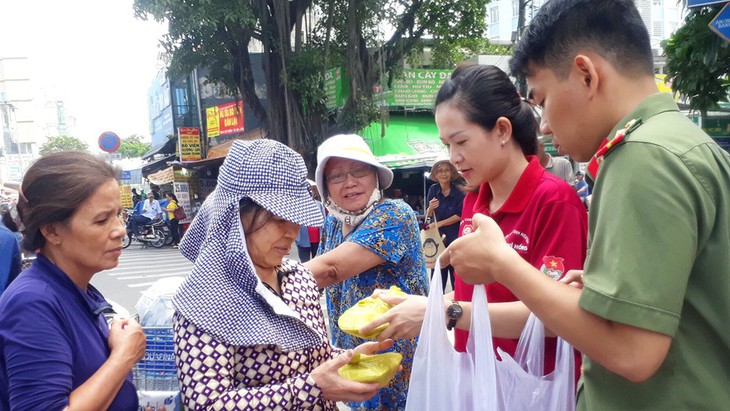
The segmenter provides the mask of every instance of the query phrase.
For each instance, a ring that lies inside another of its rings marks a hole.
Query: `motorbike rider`
[[[162,218],[162,210],[158,200],[155,199],[154,194],[151,192],[147,194],[147,201],[144,201],[141,214],[134,214],[130,217],[129,222],[130,227],[135,239],[140,240],[139,226],[149,224]]]

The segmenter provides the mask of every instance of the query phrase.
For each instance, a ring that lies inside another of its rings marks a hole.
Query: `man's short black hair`
[[[654,73],[653,58],[648,32],[636,7],[633,0],[550,0],[542,6],[527,28],[510,61],[510,70],[514,76],[525,77],[530,74],[528,64],[532,62],[538,66],[553,70],[559,78],[567,78],[573,58],[582,50],[595,52],[610,62],[618,72],[627,75],[650,75]]]

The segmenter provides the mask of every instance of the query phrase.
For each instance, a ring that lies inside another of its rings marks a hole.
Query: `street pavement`
[[[136,242],[123,250],[118,267],[101,272],[95,275],[91,282],[104,295],[106,299],[111,301],[127,310],[132,314],[136,313],[135,306],[143,291],[159,279],[167,277],[179,276],[186,277],[192,269],[193,263],[180,254],[178,249],[167,247],[157,249],[152,247],[142,248]]]

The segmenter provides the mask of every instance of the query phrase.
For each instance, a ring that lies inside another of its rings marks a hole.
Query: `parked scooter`
[[[149,244],[156,248],[160,248],[165,245],[167,238],[164,229],[167,226],[164,220],[158,220],[140,227],[140,235],[138,238],[134,238],[131,228],[127,228],[127,234],[123,240],[123,248],[127,248],[132,242],[134,240],[141,242],[143,246]]]

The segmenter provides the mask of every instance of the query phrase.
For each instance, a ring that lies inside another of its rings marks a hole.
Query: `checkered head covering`
[[[285,306],[281,308],[282,301],[266,291],[258,277],[247,249],[238,205],[242,199],[249,199],[281,218],[304,226],[321,226],[323,222],[319,207],[312,197],[310,185],[306,180],[307,171],[301,156],[286,146],[273,140],[264,139],[252,141],[238,141],[234,143],[220,170],[217,187],[205,201],[180,244],[180,252],[194,263],[193,270],[176,292],[172,302],[178,312],[201,329],[223,342],[236,345],[274,344],[287,351],[300,349],[321,343],[321,337]]]

